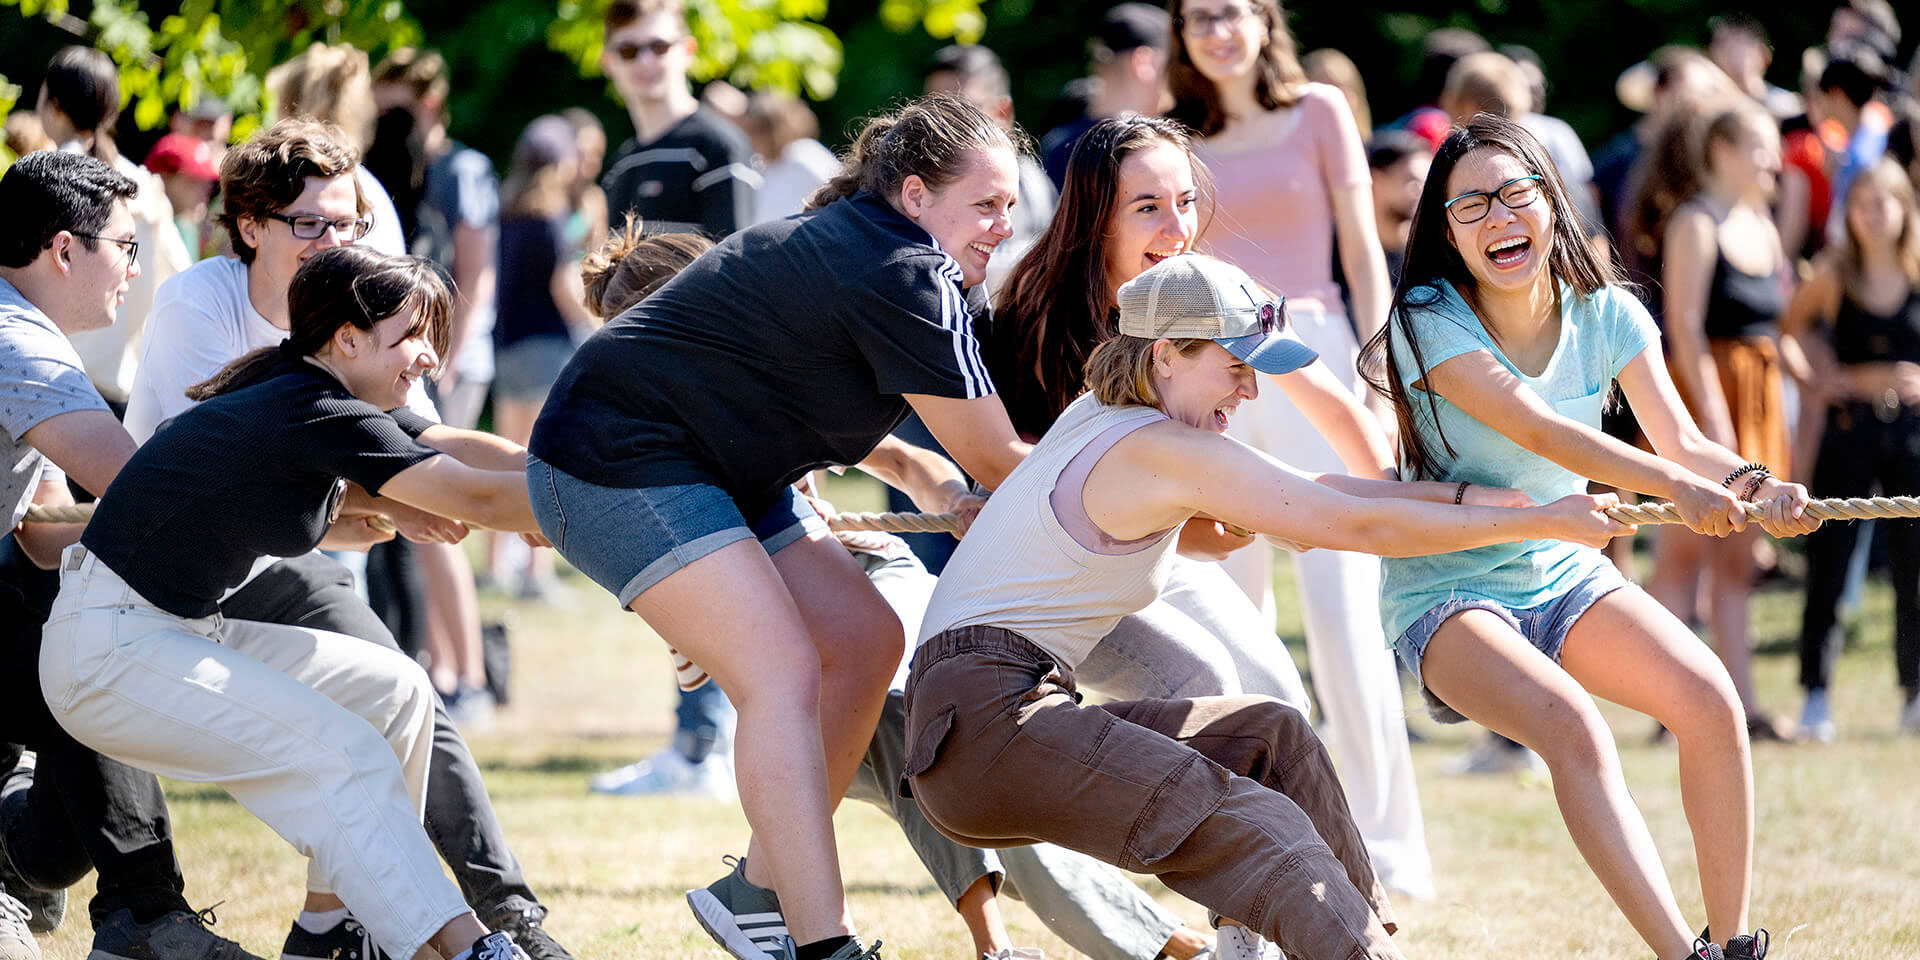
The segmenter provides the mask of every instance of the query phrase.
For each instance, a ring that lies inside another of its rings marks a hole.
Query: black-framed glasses
[[[630,62],[638,59],[642,51],[647,51],[657,58],[665,56],[679,41],[660,38],[644,41],[624,41],[614,46],[613,52],[621,60]]]
[[[294,238],[306,240],[320,239],[330,228],[349,242],[359,241],[369,233],[373,224],[372,219],[367,217],[331,219],[315,215],[287,215],[276,213],[263,214],[267,218],[288,224]]]
[[[99,235],[78,233],[71,234],[76,237],[111,243],[121,247],[126,253],[126,262],[131,263],[136,262],[139,245],[135,240],[110,237]]]
[[[1512,179],[1496,187],[1493,191],[1465,193],[1446,202],[1445,208],[1455,221],[1463,225],[1475,223],[1485,218],[1491,211],[1495,199],[1511,211],[1530,205],[1538,198],[1543,178],[1535,173]]]
[[[1206,36],[1212,34],[1217,27],[1225,27],[1228,32],[1239,28],[1254,12],[1250,7],[1231,7],[1217,14],[1205,12],[1197,13],[1176,18],[1175,23],[1176,27],[1186,34],[1196,36]]]

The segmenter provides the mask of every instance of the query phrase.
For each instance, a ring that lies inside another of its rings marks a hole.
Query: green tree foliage
[[[818,21],[827,11],[827,0],[687,0],[689,26],[697,41],[697,55],[690,74],[697,81],[723,79],[743,88],[775,89],[819,99],[833,96],[843,61],[840,39]],[[602,41],[602,21],[610,0],[559,0],[558,15],[547,30],[547,42],[555,50],[567,56],[585,76],[598,76]]]

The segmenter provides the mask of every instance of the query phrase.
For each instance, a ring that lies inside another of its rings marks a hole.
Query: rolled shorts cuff
[[[1471,609],[1487,610],[1502,619],[1538,650],[1557,664],[1572,626],[1601,598],[1621,588],[1633,585],[1608,562],[1560,596],[1534,607],[1515,609],[1484,597],[1460,594],[1439,604],[1415,621],[1393,645],[1401,664],[1421,683],[1421,693],[1433,720],[1442,723],[1459,723],[1469,719],[1450,707],[1425,686],[1422,671],[1425,651],[1440,627],[1458,613]]]
[[[720,549],[743,540],[758,539],[770,556],[828,526],[816,511],[789,486],[749,523],[730,494],[715,484],[697,483],[634,488],[606,487],[584,481],[529,454],[527,476],[532,509],[543,533],[568,562],[615,596],[623,608],[671,574]]]

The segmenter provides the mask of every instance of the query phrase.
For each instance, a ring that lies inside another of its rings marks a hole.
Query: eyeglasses
[[[1463,225],[1475,223],[1488,216],[1496,199],[1511,211],[1531,205],[1538,198],[1542,179],[1541,175],[1527,175],[1507,181],[1489,192],[1472,192],[1463,194],[1446,202],[1445,208],[1456,222]]]
[[[651,52],[656,58],[663,57],[677,45],[678,41],[661,38],[655,38],[647,41],[625,41],[618,44],[613,48],[614,54],[621,60],[630,62],[638,59],[643,50]]]
[[[126,263],[136,262],[139,245],[137,241],[91,234],[73,233],[75,237],[108,242],[121,247],[125,251]]]
[[[311,240],[320,239],[330,229],[344,238],[346,242],[353,242],[363,238],[370,232],[373,222],[370,218],[346,218],[334,220],[314,215],[287,215],[276,213],[263,214],[266,219],[276,220],[288,224],[292,234],[296,239]]]
[[[1175,25],[1187,35],[1204,36],[1212,34],[1216,28],[1224,27],[1228,33],[1239,28],[1255,12],[1247,7],[1231,7],[1218,14],[1208,13],[1200,13],[1176,18]]]

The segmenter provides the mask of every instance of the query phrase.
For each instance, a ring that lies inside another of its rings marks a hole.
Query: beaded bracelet
[[[1457,488],[1454,503],[1456,505],[1460,505],[1463,503],[1464,493],[1470,484],[1469,481],[1461,481]]]
[[[1736,479],[1756,471],[1766,472],[1768,468],[1764,464],[1756,463],[1747,463],[1729,474],[1723,481],[1723,488],[1731,489],[1731,485]]]

